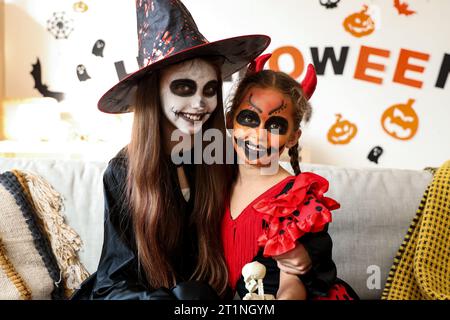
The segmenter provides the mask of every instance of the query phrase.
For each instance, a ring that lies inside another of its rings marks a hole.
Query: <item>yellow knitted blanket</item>
[[[433,299],[450,300],[450,161],[446,161],[435,173],[433,179],[424,194],[416,215],[411,224],[403,242],[399,249],[390,272],[381,298],[385,300],[426,300]]]

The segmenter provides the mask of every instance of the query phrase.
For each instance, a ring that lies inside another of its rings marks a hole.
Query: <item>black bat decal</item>
[[[61,92],[55,92],[48,90],[48,86],[42,83],[41,66],[39,58],[37,58],[37,62],[36,63],[32,65],[32,70],[30,73],[32,76],[34,80],[35,84],[34,88],[38,90],[38,92],[42,94],[42,96],[47,97],[55,98],[58,102],[64,100],[65,94]]]

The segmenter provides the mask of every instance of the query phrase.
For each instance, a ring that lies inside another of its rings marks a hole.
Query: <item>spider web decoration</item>
[[[67,19],[65,15],[67,13],[63,12],[54,12],[52,18],[50,18],[47,22],[47,30],[53,34],[56,39],[67,39],[73,30],[74,30],[73,25],[73,20],[71,19]]]

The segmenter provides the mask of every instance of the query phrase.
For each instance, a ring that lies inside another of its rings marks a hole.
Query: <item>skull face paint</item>
[[[171,66],[162,71],[160,82],[160,96],[164,115],[168,121],[185,134],[193,134],[200,130],[202,126],[208,119],[217,106],[217,91],[220,90],[217,73],[213,66],[201,59],[194,59]]]
[[[233,144],[238,157],[248,164],[257,165],[268,164],[271,158],[280,155],[293,135],[293,108],[291,100],[275,89],[254,87],[249,90],[241,103],[235,112],[233,123]]]

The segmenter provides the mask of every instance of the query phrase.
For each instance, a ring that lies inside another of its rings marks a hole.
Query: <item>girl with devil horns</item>
[[[209,43],[201,34],[188,10],[180,1],[154,0],[136,0],[140,69],[115,85],[99,100],[98,108],[105,113],[135,112],[131,141],[109,164],[104,174],[105,215],[104,226],[104,242],[97,272],[87,279],[72,299],[210,299],[214,297],[227,297],[227,271],[220,234],[221,218],[225,201],[224,192],[231,186],[229,166],[222,164],[193,164],[192,160],[175,166],[170,153],[178,141],[172,141],[171,136],[176,130],[189,137],[205,129],[213,128],[221,131],[225,140],[225,131],[221,92],[222,80],[245,66],[263,52],[270,42],[270,38],[263,35],[242,36]],[[292,273],[303,273],[318,260],[330,260],[324,249],[330,240],[326,237],[315,237],[278,258],[280,267]],[[183,153],[183,159],[191,159],[192,150]]]
[[[311,107],[308,101],[315,89],[317,80],[313,66],[309,65],[306,77],[301,85],[285,73],[262,69],[265,61],[270,58],[270,54],[259,57],[249,69],[248,74],[239,84],[226,115],[227,127],[232,129],[232,137],[236,155],[241,161],[234,166],[233,183],[226,201],[225,212],[222,221],[222,238],[228,269],[230,287],[243,298],[253,297],[246,292],[252,285],[250,274],[241,278],[241,271],[246,264],[256,260],[266,266],[265,286],[264,292],[279,299],[358,299],[356,293],[342,280],[334,281],[336,269],[331,259],[331,246],[329,250],[329,260],[324,259],[307,273],[298,277],[279,269],[272,257],[281,255],[295,248],[298,241],[307,243],[311,238],[326,235],[327,224],[331,221],[331,210],[339,208],[339,203],[323,195],[328,189],[328,181],[319,175],[309,172],[301,173],[299,165],[298,142],[301,135],[300,123],[309,121],[311,114]],[[288,149],[295,176],[291,174],[278,165],[278,159],[284,149]],[[334,284],[330,290],[323,284],[317,286],[317,274],[325,275]],[[277,165],[272,174],[265,174],[261,171],[273,164]],[[320,290],[313,293],[313,287]]]

